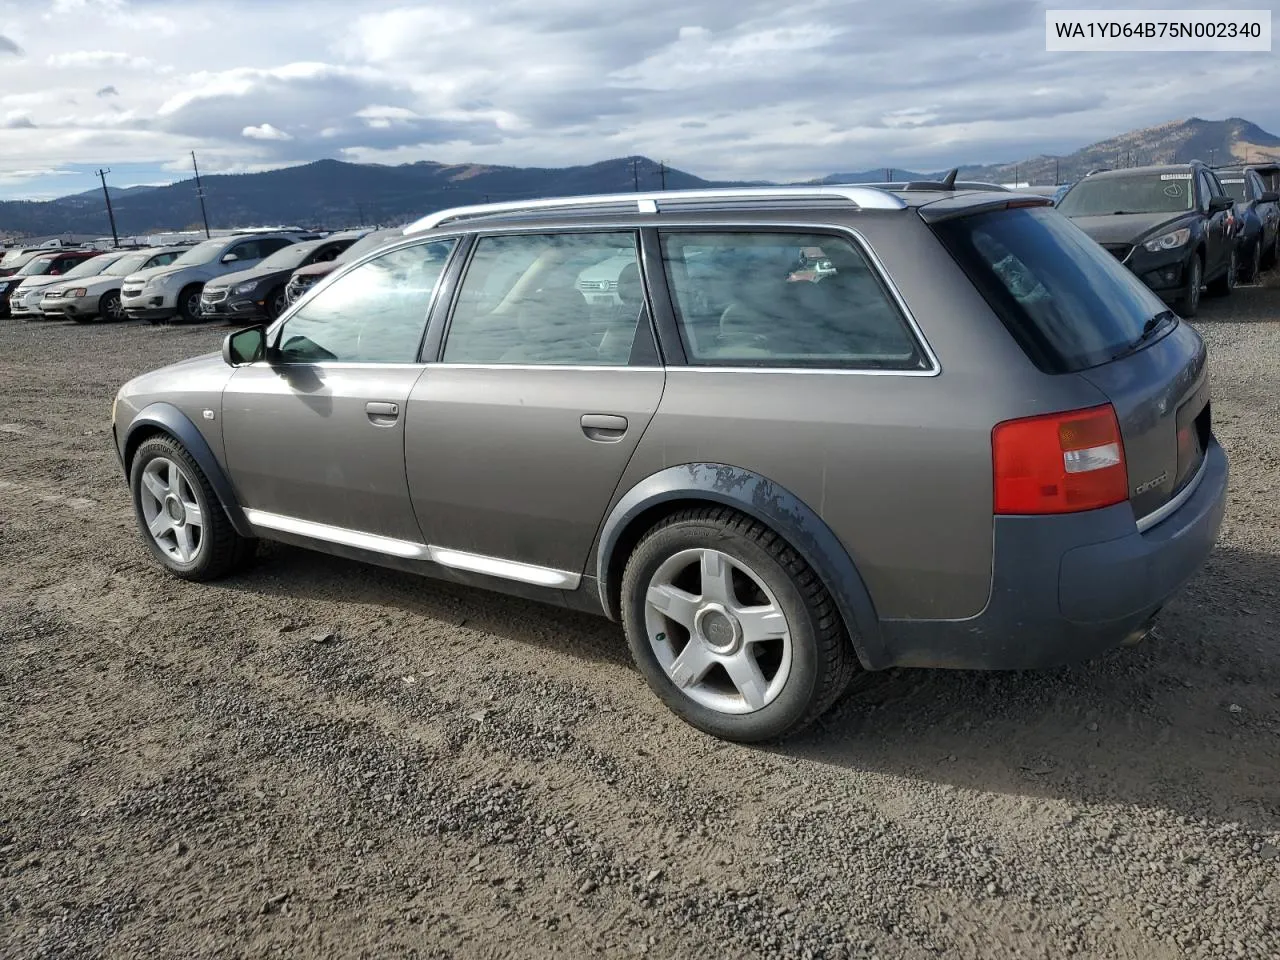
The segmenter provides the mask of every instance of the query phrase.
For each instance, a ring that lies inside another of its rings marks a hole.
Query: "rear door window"
[[[685,352],[690,365],[916,370],[926,367],[925,356],[898,307],[861,251],[847,238],[832,235],[753,231],[696,232],[664,231],[660,233],[662,256]]]
[[[1168,309],[1136,277],[1069,220],[1051,208],[1038,207],[1000,210],[934,223],[935,232],[1035,364],[1047,372],[1070,372],[1106,363],[1139,339],[1148,320]]]

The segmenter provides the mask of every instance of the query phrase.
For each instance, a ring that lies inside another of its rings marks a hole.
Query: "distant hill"
[[[222,228],[276,223],[329,228],[372,222],[393,225],[447,206],[538,197],[647,190],[739,185],[746,184],[706,180],[688,172],[665,167],[646,157],[623,157],[583,166],[543,168],[421,162],[396,166],[348,163],[330,159],[261,173],[203,177],[211,227]],[[960,166],[960,178],[1005,182],[1051,183],[1073,181],[1094,168],[1186,161],[1195,158],[1218,164],[1280,157],[1280,138],[1239,117],[1216,121],[1192,118],[1125,133],[1062,156],[1040,156],[1013,163]],[[0,235],[13,234],[108,233],[108,223],[99,189],[53,200],[0,202]],[[165,186],[142,186],[111,191],[119,233],[138,234],[191,227],[200,223],[200,208],[191,179]],[[894,179],[937,179],[944,172],[882,167],[862,171],[830,174],[811,183],[852,183],[881,181],[891,174]]]
[[[703,187],[719,185],[644,157],[625,157],[584,166],[561,168],[533,168],[424,162],[394,166],[350,163],[329,159],[261,173],[202,177],[211,228],[222,228],[271,223],[331,227],[372,222],[395,224],[447,206],[548,196],[647,190]],[[112,191],[112,204],[120,234],[136,234],[188,227],[200,222],[199,203],[192,179],[165,186]],[[100,190],[43,202],[21,201],[0,202],[0,233],[52,234],[66,231],[107,233],[109,228]]]
[[[1013,183],[1016,174],[1017,182],[1040,184],[1059,182],[1073,181],[1095,169],[1185,162],[1195,159],[1218,165],[1240,162],[1260,162],[1280,159],[1280,138],[1241,118],[1212,121],[1194,117],[1137,130],[1104,140],[1063,156],[1044,155],[1012,163],[960,167],[960,177]]]

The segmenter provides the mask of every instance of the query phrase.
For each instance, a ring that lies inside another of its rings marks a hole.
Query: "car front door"
[[[1205,172],[1200,170],[1198,176],[1202,197],[1200,201],[1201,210],[1206,213],[1206,254],[1205,279],[1215,278],[1229,264],[1234,238],[1227,235],[1228,211],[1222,210],[1215,212],[1210,209],[1210,202],[1214,196],[1226,196],[1216,179]]]
[[[634,231],[485,235],[476,240],[436,357],[410,394],[406,432],[406,464],[414,506],[434,559],[447,566],[544,586],[571,589],[577,585],[601,520],[622,474],[661,399],[665,376],[657,357]],[[582,288],[603,280],[612,281],[618,296],[589,301]]]
[[[398,248],[352,268],[303,306],[272,327],[267,338],[277,349],[269,359],[237,368],[223,394],[223,432],[228,470],[239,497],[253,524],[346,544],[368,542],[368,535],[415,543],[420,537],[406,483],[404,453],[406,401],[423,371],[419,353],[434,292],[455,242],[448,238]]]

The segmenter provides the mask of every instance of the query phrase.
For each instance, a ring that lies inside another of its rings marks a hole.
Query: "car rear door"
[[[405,456],[412,502],[434,557],[448,566],[562,589],[576,586],[603,514],[630,457],[659,403],[664,385],[640,269],[638,237],[634,231],[492,234],[476,238],[437,351],[408,399]],[[610,258],[617,258],[617,298],[590,304],[583,292],[583,274],[595,275]]]

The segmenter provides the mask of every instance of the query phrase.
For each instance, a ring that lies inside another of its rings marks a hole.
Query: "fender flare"
[[[626,529],[641,515],[662,504],[683,501],[700,501],[732,507],[769,526],[796,549],[817,574],[832,597],[848,629],[855,650],[864,668],[875,669],[890,662],[881,637],[879,621],[870,593],[847,550],[823,520],[797,496],[767,478],[736,466],[714,463],[689,463],[667,468],[640,481],[619,499],[601,528],[596,559],[596,575],[602,608],[611,616],[617,613],[611,600],[613,556]]]
[[[251,538],[256,536],[244,513],[233,488],[215,454],[197,427],[185,413],[172,404],[165,402],[153,402],[141,410],[129,425],[120,449],[122,461],[127,476],[130,470],[126,452],[135,444],[133,439],[140,430],[158,431],[170,436],[182,444],[208,479],[221,506],[236,532],[242,536]]]

